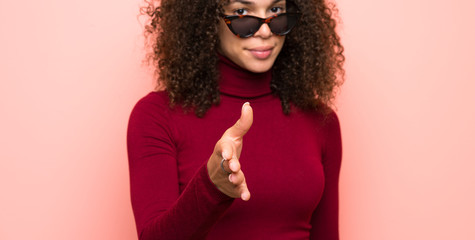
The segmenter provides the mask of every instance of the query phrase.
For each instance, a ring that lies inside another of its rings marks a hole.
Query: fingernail
[[[232,174],[230,174],[228,178],[231,183],[232,183]]]
[[[250,103],[249,102],[245,102],[242,107],[244,108],[245,105],[250,105]]]
[[[231,162],[229,166],[230,170],[235,171],[237,166],[236,167],[236,163],[235,162]]]

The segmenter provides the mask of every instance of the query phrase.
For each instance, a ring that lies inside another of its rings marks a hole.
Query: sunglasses
[[[253,36],[260,28],[265,22],[269,27],[272,33],[282,36],[288,34],[297,24],[300,17],[300,13],[296,12],[291,13],[287,12],[274,15],[267,18],[260,18],[255,16],[245,15],[221,15],[230,30],[238,37],[243,38],[247,38]]]

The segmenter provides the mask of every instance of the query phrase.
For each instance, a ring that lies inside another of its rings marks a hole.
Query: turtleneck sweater
[[[325,116],[316,111],[303,111],[293,106],[289,115],[283,113],[280,100],[271,92],[270,85],[272,77],[271,71],[256,74],[243,69],[225,57],[219,56],[218,66],[220,73],[219,83],[221,98],[220,104],[210,108],[202,118],[196,117],[192,111],[185,111],[179,105],[170,109],[167,91],[151,92],[139,100],[132,111],[129,121],[127,137],[127,145],[129,160],[131,199],[139,239],[306,239],[333,240],[338,239],[338,181],[341,162],[341,140],[339,122],[334,111]],[[253,125],[245,136],[240,161],[252,198],[247,202],[229,197],[216,188],[209,178],[206,164],[217,142],[227,128],[231,127],[240,116],[241,105],[245,102],[250,102],[254,115]]]

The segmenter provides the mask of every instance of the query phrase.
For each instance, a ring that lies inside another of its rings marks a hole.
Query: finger
[[[217,147],[215,151],[216,155],[220,162],[221,164],[222,159],[226,159],[225,160],[222,164],[223,167],[226,172],[230,173],[234,171],[230,168],[230,160],[234,154],[233,144],[229,141],[219,141],[216,146]],[[236,169],[236,163],[233,164],[233,169]]]
[[[234,172],[236,173],[241,170],[241,166],[239,160],[237,158],[233,157],[232,159],[228,161],[228,165],[230,170],[232,171],[230,172]]]
[[[249,200],[251,195],[249,190],[248,190],[246,182],[244,181],[242,185],[241,184],[241,188],[240,195],[242,200],[247,201]]]
[[[242,171],[238,171],[240,172],[230,174],[229,177],[229,181],[235,185],[238,186],[245,182],[245,178],[243,173]]]
[[[232,159],[235,154],[234,151],[234,147],[232,142],[228,140],[225,140],[221,139],[221,140],[217,142],[215,149],[215,153],[218,158],[223,159],[229,160]]]
[[[237,172],[239,173],[233,173],[229,175],[229,180],[235,185],[236,185],[238,193],[242,200],[247,201],[250,199],[250,192],[247,187],[244,174],[242,171]]]
[[[231,127],[224,133],[228,135],[231,137],[236,138],[243,137],[251,127],[253,120],[253,112],[249,102],[245,102],[242,107],[240,119]]]

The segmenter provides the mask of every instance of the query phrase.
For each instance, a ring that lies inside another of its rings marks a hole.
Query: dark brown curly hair
[[[216,66],[218,62],[217,49],[219,45],[218,26],[223,6],[229,1],[221,0],[160,0],[145,0],[146,6],[141,9],[141,14],[150,17],[145,27],[146,47],[152,50],[147,54],[147,59],[155,68],[158,86],[163,85],[168,91],[171,105],[179,104],[185,108],[192,108],[198,117],[202,117],[213,104],[219,104],[220,98],[218,82],[219,72]],[[271,84],[271,89],[281,100],[283,112],[289,114],[291,103],[302,110],[313,109],[325,110],[327,106],[331,106],[335,95],[335,90],[342,84],[344,77],[343,64],[345,60],[343,53],[344,49],[340,42],[340,38],[336,31],[335,8],[334,4],[321,0],[292,0],[302,14],[299,23],[287,36],[283,47],[273,66],[273,78]]]

